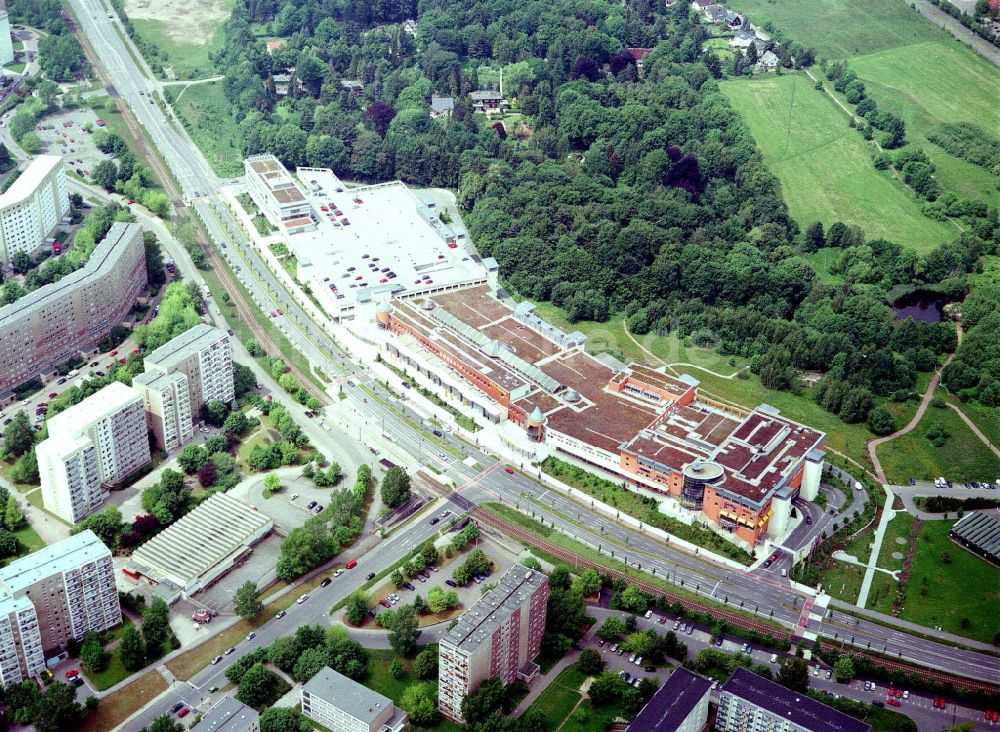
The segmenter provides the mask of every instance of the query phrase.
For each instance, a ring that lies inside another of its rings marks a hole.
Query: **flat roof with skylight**
[[[332,317],[344,316],[358,305],[392,298],[406,298],[449,291],[487,282],[487,268],[479,257],[467,249],[464,230],[441,221],[436,203],[419,197],[400,181],[348,189],[329,169],[299,168],[296,173],[318,219],[316,230],[289,234],[288,245],[297,260],[298,279],[309,286],[318,300]]]

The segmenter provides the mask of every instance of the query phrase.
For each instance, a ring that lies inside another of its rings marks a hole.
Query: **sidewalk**
[[[882,486],[886,496],[886,501],[878,528],[877,528],[871,554],[856,604],[860,609],[865,607],[874,575],[880,550],[888,524],[895,515],[892,505],[894,500],[894,495],[888,486]]]

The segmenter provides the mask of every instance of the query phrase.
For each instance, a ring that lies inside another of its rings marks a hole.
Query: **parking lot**
[[[40,152],[44,154],[60,155],[64,157],[66,170],[75,172],[85,178],[101,160],[108,159],[108,156],[98,150],[93,139],[93,132],[100,128],[97,122],[99,118],[95,112],[87,107],[78,109],[62,110],[46,117],[36,129],[41,143]],[[92,132],[86,132],[88,124]]]

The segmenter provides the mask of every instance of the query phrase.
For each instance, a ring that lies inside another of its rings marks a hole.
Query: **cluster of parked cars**
[[[621,679],[632,686],[637,687],[640,685],[640,678],[637,676],[631,676],[627,671],[621,670],[618,675]]]
[[[84,685],[84,680],[78,669],[72,669],[66,672],[65,677],[69,683],[77,687]]]

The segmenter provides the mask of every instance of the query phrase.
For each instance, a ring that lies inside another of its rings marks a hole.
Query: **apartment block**
[[[229,696],[225,696],[214,707],[204,714],[199,722],[191,728],[191,732],[260,732],[260,715],[252,708]]]
[[[132,387],[142,398],[145,410],[148,430],[153,434],[157,446],[163,450],[170,451],[183,445],[192,439],[194,434],[188,380],[184,373],[179,371],[169,374],[154,372],[143,373],[133,378]]]
[[[32,254],[44,244],[45,240],[69,212],[69,203],[67,182],[60,155],[41,155],[34,158],[6,192],[0,195],[0,254],[6,267],[11,267],[13,255],[18,252]],[[7,40],[6,45],[10,46],[10,33],[8,25],[5,35]],[[0,18],[0,32],[6,18],[6,10]],[[0,43],[0,53],[4,44]]]
[[[171,340],[144,358],[145,372],[151,377],[156,374],[171,375],[177,373],[183,374],[187,380],[189,410],[192,421],[200,421],[200,409],[209,402],[215,400],[229,403],[235,398],[231,341],[224,331],[205,324],[199,324]]]
[[[262,154],[248,158],[244,161],[245,179],[250,196],[271,224],[276,227],[285,235],[314,230],[316,226],[311,205],[284,166],[274,155]]]
[[[0,680],[5,686],[36,675],[45,668],[45,659],[60,656],[71,639],[81,639],[88,631],[102,632],[121,624],[122,618],[115,581],[111,553],[92,531],[87,530],[15,561],[0,570]]]
[[[719,690],[719,704],[715,728],[721,732],[869,732],[871,728],[868,724],[815,700],[803,693],[794,691],[742,668],[737,668]]]
[[[85,266],[54,283],[41,287],[0,310],[0,393],[9,393],[13,387],[52,370],[55,365],[63,363],[95,348],[114,326],[121,324],[147,285],[147,275],[142,230],[138,224],[115,223],[94,250]]]
[[[390,699],[343,675],[328,667],[324,667],[300,689],[301,709],[304,716],[335,732],[401,732],[409,727],[407,715],[393,704]]]
[[[11,30],[8,12],[4,3],[0,3],[0,65],[5,65],[12,62],[15,57],[11,34]]]
[[[121,382],[113,382],[88,398],[48,420],[49,437],[37,446],[36,451],[39,466],[43,503],[46,509],[69,522],[75,523],[101,508],[112,487],[150,462],[149,441],[142,398]]]
[[[549,589],[547,576],[517,564],[501,577],[496,588],[489,591],[463,614],[457,623],[440,642],[439,663],[439,710],[446,717],[462,724],[461,706],[463,699],[476,691],[481,683],[488,678],[498,677],[508,684],[518,679],[531,682],[539,668],[532,660],[539,654],[545,627]]]
[[[643,708],[624,732],[701,732],[707,728],[712,680],[694,673],[682,667],[678,667],[671,674],[663,685]]]

